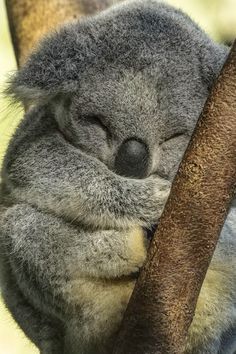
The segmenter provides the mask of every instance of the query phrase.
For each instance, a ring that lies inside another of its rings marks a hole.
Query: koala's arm
[[[111,228],[126,228],[134,225],[149,226],[157,222],[168,195],[170,183],[157,176],[140,180],[121,177],[111,171],[100,161],[86,154],[66,141],[56,129],[46,132],[35,138],[30,137],[30,133],[25,133],[25,137],[12,147],[5,160],[4,179],[8,192],[15,203],[19,201],[28,203],[61,216],[65,216],[70,220],[77,220],[94,227]]]
[[[21,204],[9,208],[2,216],[2,220],[0,229],[1,241],[6,247],[11,264],[15,264],[17,272],[18,264],[26,264],[29,270],[43,280],[52,284],[54,280],[77,279],[82,277],[99,278],[114,278],[131,274],[137,272],[145,260],[147,247],[146,240],[141,228],[135,228],[126,231],[108,230],[100,230],[92,231],[67,223],[62,219],[39,211],[32,207],[25,204]]]
[[[236,311],[235,307],[236,301],[236,265],[235,261],[236,247],[236,234],[235,230],[236,218],[236,209],[232,208],[227,218],[211,263],[207,273],[198,299],[195,316],[191,325],[187,345],[186,354],[215,354],[219,352],[233,354],[235,351],[228,351],[227,342],[225,347],[222,338],[228,331],[229,335],[231,330],[236,328]],[[235,337],[234,350],[236,350],[236,339]]]

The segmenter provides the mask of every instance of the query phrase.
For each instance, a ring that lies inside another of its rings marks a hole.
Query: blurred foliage
[[[236,35],[236,0],[167,0],[167,2],[185,10],[202,28],[214,38],[219,41],[227,43],[231,43]],[[0,302],[0,354],[33,354],[39,352],[29,342],[24,336],[2,304]],[[16,64],[8,30],[6,14],[4,4],[4,0],[0,0],[0,89],[3,89],[7,79],[7,75],[16,69]],[[0,162],[10,137],[19,122],[22,115],[16,108],[12,108],[7,100],[0,95]]]
[[[0,0],[0,161],[8,141],[12,133],[19,121],[20,115],[15,108],[9,105],[9,101],[5,98],[3,96],[2,92],[6,84],[7,76],[11,74],[16,68],[16,64],[13,49],[10,41],[10,37],[8,29],[7,20],[6,14],[4,6],[4,0]]]
[[[167,2],[177,7],[182,9],[189,14],[191,18],[195,20],[208,34],[216,40],[221,42],[228,43],[232,43],[232,42],[236,36],[236,0],[167,0]]]

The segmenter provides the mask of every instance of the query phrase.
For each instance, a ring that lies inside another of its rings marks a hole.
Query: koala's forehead
[[[158,77],[158,72],[153,75],[153,70],[149,68],[137,73],[130,71],[125,71],[117,77],[111,74],[109,69],[101,75],[97,76],[95,74],[92,78],[82,80],[81,86],[78,90],[72,97],[71,113],[74,117],[93,116],[93,115],[102,116],[106,126],[110,126],[115,134],[123,136],[133,134],[141,139],[146,136],[148,141],[153,130],[159,135],[165,135],[165,133],[174,129],[186,128],[186,122],[189,118],[189,110],[185,112],[182,108],[181,99],[174,91],[174,87],[169,90],[161,73],[161,78]],[[174,94],[179,103],[172,99]],[[163,85],[161,88],[159,82]]]
[[[94,74],[92,77],[83,79],[80,87],[73,97],[72,101],[75,108],[80,115],[84,116],[93,114],[100,115],[108,119],[112,119],[118,122],[122,117],[129,121],[131,126],[133,125],[134,121],[137,122],[147,116],[152,117],[158,105],[157,98],[157,88],[155,83],[156,79],[152,80],[146,71],[135,73],[131,71],[127,71],[119,72],[119,75],[112,75],[112,69],[107,68],[105,72],[101,75]]]
[[[55,91],[60,90],[68,91],[73,89],[91,67],[101,71],[108,65],[115,65],[117,69],[124,68],[138,71],[152,64],[156,61],[160,64],[168,61],[168,52],[170,57],[178,54],[182,57],[186,55],[194,57],[193,52],[188,49],[193,39],[193,27],[200,33],[198,27],[192,24],[191,20],[180,12],[166,5],[153,1],[135,1],[127,5],[119,6],[83,21],[65,26],[59,31],[43,41],[37,51],[32,55],[27,63],[19,73],[15,80],[15,86],[24,86],[41,90]]]

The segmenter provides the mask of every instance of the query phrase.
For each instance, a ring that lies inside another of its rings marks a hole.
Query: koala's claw
[[[156,224],[152,225],[152,226],[148,228],[144,228],[144,232],[145,236],[149,242],[150,241],[151,241],[157,228],[157,225],[159,224]]]

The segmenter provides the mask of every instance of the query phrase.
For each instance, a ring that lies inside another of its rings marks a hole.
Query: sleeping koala
[[[183,12],[153,0],[127,2],[113,7],[97,15],[65,26],[45,39],[13,79],[8,93],[31,107],[18,128],[8,148],[2,172],[1,199],[1,277],[3,298],[12,315],[29,338],[38,346],[41,354],[111,354],[112,345],[134,286],[136,277],[145,259],[148,246],[145,230],[157,223],[167,199],[171,184],[209,91],[226,57],[228,49],[213,42]],[[200,295],[194,320],[191,327],[185,353],[232,354],[235,349],[233,332],[236,327],[236,266],[234,260],[236,249],[235,221],[236,213],[233,207],[229,214]]]

